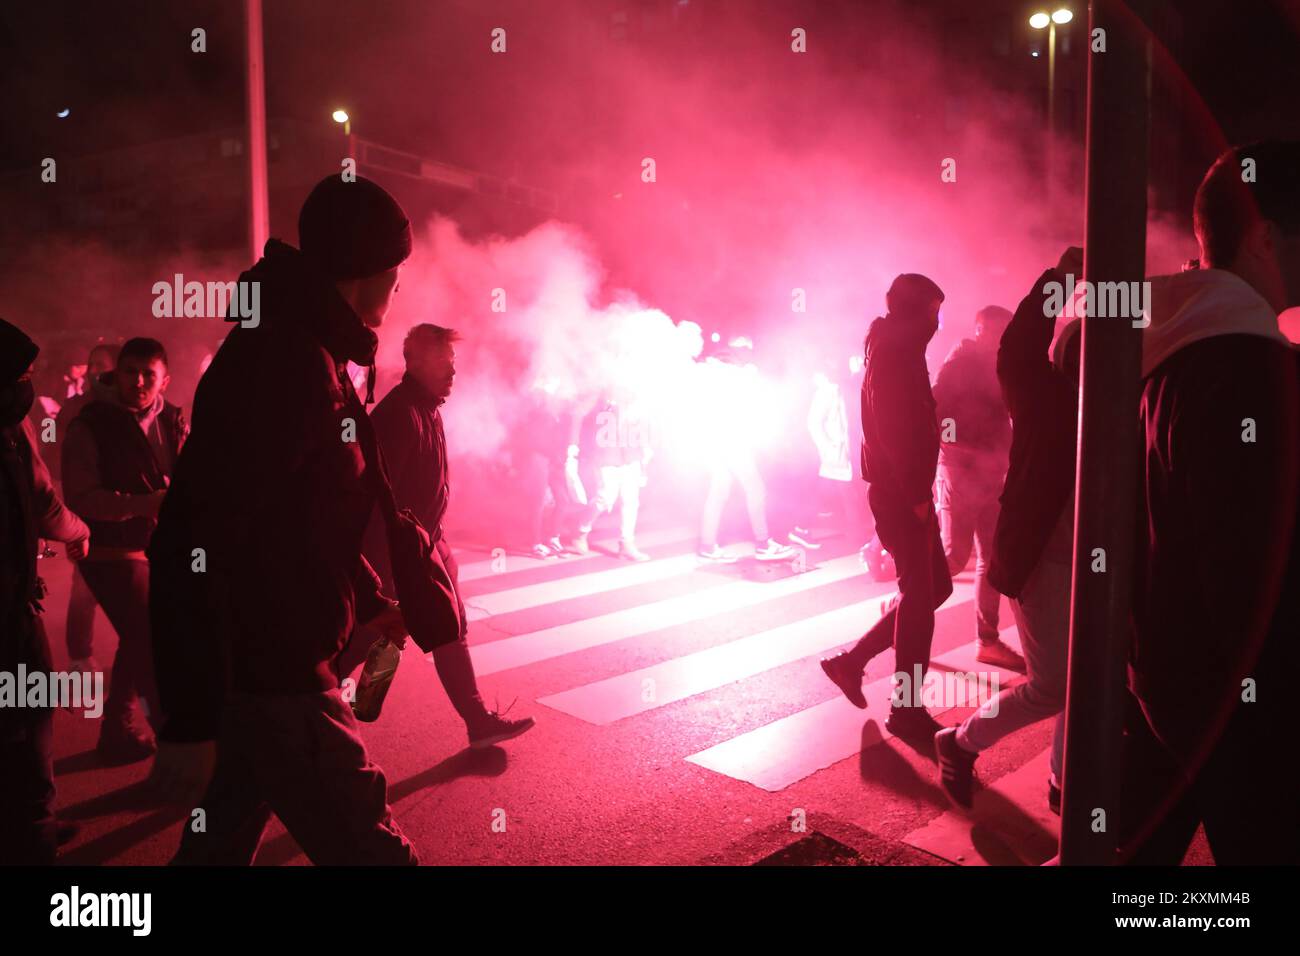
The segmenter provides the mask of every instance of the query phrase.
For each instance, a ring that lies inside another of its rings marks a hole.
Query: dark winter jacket
[[[1300,489],[1300,394],[1295,353],[1276,329],[1276,314],[1251,287],[1231,273],[1210,270],[1153,280],[1152,324],[1144,334],[1144,382],[1140,417],[1144,440],[1141,520],[1146,547],[1139,555],[1131,681],[1153,730],[1176,753],[1191,764],[1211,745],[1242,696],[1244,679],[1253,679],[1259,706],[1279,714],[1279,740],[1290,734],[1284,702],[1297,666],[1298,590],[1295,521]]]
[[[177,741],[211,739],[216,733],[226,688],[253,693],[314,693],[337,686],[330,664],[358,620],[366,621],[391,604],[380,594],[376,576],[361,554],[362,539],[374,504],[356,435],[363,410],[346,373],[346,362],[371,365],[377,340],[322,272],[297,250],[272,239],[263,258],[239,280],[260,283],[260,324],[230,330],[195,392],[191,434],[180,456],[149,547],[154,655],[162,706],[168,718],[162,737]]]
[[[937,416],[942,438],[945,420],[951,420],[953,441],[941,443],[941,460],[950,468],[990,473],[1000,478],[1006,468],[1010,437],[1010,422],[997,377],[996,351],[982,346],[972,339],[966,339],[953,349],[940,369],[933,388]]]
[[[83,539],[88,532],[85,524],[62,504],[40,455],[30,422],[25,421],[0,430],[0,670],[13,674],[20,663],[40,672],[50,670],[49,650],[37,617],[43,590],[37,571],[37,556],[40,538],[66,542]]]
[[[1018,307],[1001,340],[997,358],[997,374],[1012,423],[1012,440],[988,578],[997,591],[1018,598],[1028,577],[1041,558],[1064,510],[1073,500],[1075,481],[1078,383],[1053,366],[1049,356],[1056,316],[1044,314],[1047,283],[1065,281],[1054,269],[1044,272]]]
[[[862,435],[861,475],[877,492],[907,508],[931,502],[939,448],[939,436],[925,354],[929,335],[919,322],[889,314],[872,322],[865,341],[865,372],[861,395]]]

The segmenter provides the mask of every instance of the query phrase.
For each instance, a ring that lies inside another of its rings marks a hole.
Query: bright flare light
[[[345,110],[337,109],[332,114],[333,121],[342,124],[349,122],[349,115]]]
[[[1032,15],[1029,20],[1030,26],[1035,29],[1042,29],[1048,26],[1051,19],[1047,13],[1043,12],[1039,12]]]
[[[67,118],[70,114],[70,108],[65,108],[55,114],[59,118]]]
[[[1072,11],[1066,8],[1060,8],[1051,15],[1051,19],[1058,24],[1064,24],[1070,22],[1073,16]]]

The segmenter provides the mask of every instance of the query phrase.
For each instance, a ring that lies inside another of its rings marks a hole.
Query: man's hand
[[[1073,246],[1067,248],[1061,255],[1055,268],[1062,276],[1073,275],[1077,281],[1083,278],[1084,252],[1082,248]]]
[[[216,763],[216,742],[174,743],[160,740],[151,773],[146,785],[159,800],[193,807],[204,797],[212,778]]]
[[[386,639],[399,648],[404,648],[409,635],[405,622],[398,607],[393,605],[382,612],[366,624],[378,633],[382,639]]]
[[[66,543],[65,548],[65,553],[69,560],[76,561],[83,560],[87,555],[89,547],[89,533],[86,536]]]

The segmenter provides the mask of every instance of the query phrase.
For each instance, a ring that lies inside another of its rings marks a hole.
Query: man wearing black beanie
[[[870,483],[869,496],[879,538],[898,564],[899,593],[888,612],[848,651],[822,661],[822,669],[856,707],[868,706],[860,687],[867,662],[892,645],[895,650],[895,671],[900,680],[886,726],[892,734],[927,746],[940,727],[923,707],[920,680],[929,664],[935,610],[953,592],[931,493],[939,454],[939,432],[925,355],[926,347],[936,331],[943,293],[933,281],[921,274],[898,275],[887,293],[887,315],[872,322],[865,341],[865,372],[861,400],[863,429],[862,478]]]
[[[369,758],[330,665],[357,622],[399,642],[406,638],[400,615],[360,552],[373,502],[356,428],[365,413],[347,374],[348,362],[373,368],[377,336],[412,244],[410,224],[395,199],[372,181],[331,176],[320,182],[305,201],[299,221],[300,251],[274,239],[240,282],[259,284],[260,314],[252,324],[235,323],[197,387],[191,434],[179,457],[148,551],[152,578],[151,610],[157,683],[164,715],[153,779],[162,795],[205,809],[206,830],[185,827],[176,863],[250,864],[272,812],[316,864],[413,864],[418,858],[387,807],[385,775]]]
[[[89,533],[84,522],[64,507],[41,458],[27,414],[35,398],[29,371],[39,349],[20,329],[0,319],[0,672],[14,679],[22,667],[30,674],[52,670],[48,643],[40,615],[44,587],[37,573],[38,538],[68,542],[68,557],[79,561],[85,554]],[[52,755],[53,707],[0,707],[0,865],[49,865],[55,861],[59,828],[53,812],[54,790]]]

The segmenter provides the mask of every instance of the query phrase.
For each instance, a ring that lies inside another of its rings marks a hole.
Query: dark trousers
[[[417,865],[416,852],[391,815],[383,771],[370,761],[353,715],[338,690],[325,692],[289,695],[232,694],[227,702],[217,746],[217,767],[209,788],[198,805],[203,809],[202,830],[193,816],[185,821],[180,849],[172,861],[176,865],[250,865],[253,861],[273,812],[315,865]]]
[[[1202,824],[1217,865],[1300,865],[1300,775],[1297,771],[1289,716],[1261,703],[1238,704],[1225,729],[1199,768],[1191,769],[1156,738],[1136,702],[1132,701],[1126,727],[1121,810],[1121,846],[1128,865],[1180,865],[1198,826]]]
[[[91,657],[93,650],[93,633],[95,616],[98,605],[84,578],[77,570],[72,574],[66,621],[66,643],[70,660],[75,661]]]
[[[863,670],[870,660],[891,646],[895,652],[895,671],[907,674],[911,680],[918,664],[923,675],[928,668],[934,627],[934,611],[952,594],[952,584],[936,517],[932,505],[925,520],[918,519],[912,509],[899,503],[876,486],[871,486],[870,499],[880,543],[893,555],[898,571],[898,595],[887,612],[848,653],[848,659]]]
[[[153,667],[149,615],[149,566],[146,561],[128,560],[87,560],[79,563],[79,571],[119,637],[119,644],[113,667],[104,714],[105,727],[129,725],[133,706],[137,699],[143,701],[150,724],[156,728],[162,724]]]
[[[6,716],[0,723],[0,865],[52,865],[58,852],[53,807],[55,795],[52,764],[53,711],[47,710]]]

